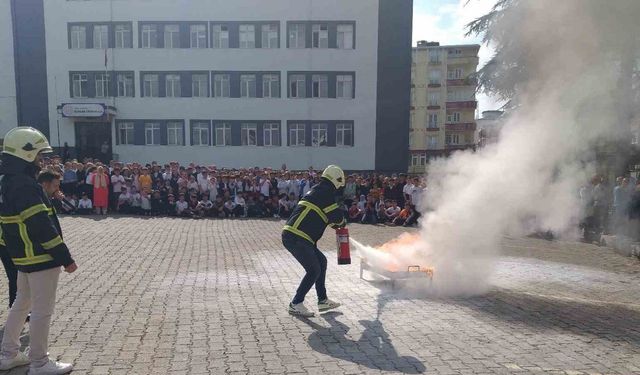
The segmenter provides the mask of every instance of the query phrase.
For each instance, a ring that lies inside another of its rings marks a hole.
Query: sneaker
[[[28,358],[28,355],[22,352],[18,352],[14,358],[0,358],[0,370],[8,370],[12,369],[16,367],[28,365],[30,362]]]
[[[290,303],[288,308],[289,314],[294,315],[296,315],[306,317],[313,317],[315,314],[307,309],[304,305],[304,303],[300,303],[296,304]]]
[[[329,299],[324,299],[326,300],[320,301],[318,303],[318,308],[320,312],[323,312],[337,308],[341,306],[341,304],[337,302],[333,301]]]
[[[66,374],[72,371],[73,367],[72,364],[57,362],[58,361],[49,360],[44,366],[40,367],[35,367],[31,366],[29,370],[29,375],[59,375]]]

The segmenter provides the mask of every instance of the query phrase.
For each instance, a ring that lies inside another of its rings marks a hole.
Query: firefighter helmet
[[[332,182],[334,186],[338,189],[345,186],[345,178],[344,171],[339,167],[335,165],[330,165],[323,171],[322,177]]]
[[[33,162],[39,153],[49,153],[53,151],[46,137],[38,130],[34,128],[25,126],[23,127],[16,127],[7,132],[4,138],[3,149],[3,153],[17,157],[28,162]]]

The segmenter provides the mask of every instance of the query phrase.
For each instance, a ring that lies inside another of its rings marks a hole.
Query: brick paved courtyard
[[[502,374],[509,373],[640,374],[640,265],[634,259],[621,257],[609,249],[576,243],[504,238],[502,257],[489,294],[475,298],[439,299],[397,294],[382,283],[368,283],[359,279],[357,259],[349,266],[336,266],[334,237],[330,233],[320,242],[329,259],[328,288],[330,297],[344,303],[340,311],[305,320],[288,316],[285,308],[303,270],[278,242],[281,222],[114,218],[98,220],[74,217],[62,219],[64,235],[81,269],[73,275],[62,274],[55,317],[52,324],[50,354],[75,363],[75,374],[152,374],[299,373],[322,374],[365,373]],[[351,226],[352,237],[374,246],[401,234],[398,228]],[[0,284],[0,305],[6,306],[6,281]],[[309,305],[315,304],[315,292],[310,292]],[[24,374],[27,369],[16,369],[10,374]],[[0,320],[6,320],[6,310],[1,311]]]

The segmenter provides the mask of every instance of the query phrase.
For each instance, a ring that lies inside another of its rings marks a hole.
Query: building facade
[[[477,82],[472,76],[477,70],[480,45],[461,45],[441,46],[436,42],[418,42],[418,46],[413,48],[411,74],[411,78],[410,145],[409,173],[425,173],[426,166],[431,158],[447,156],[453,151],[474,148],[476,144],[476,128],[475,115],[477,104],[475,96]]]
[[[498,143],[500,133],[505,121],[505,116],[504,111],[496,110],[490,110],[488,111],[482,111],[482,118],[476,119],[478,131],[477,143],[478,147],[484,147],[490,144]]]
[[[120,0],[11,0],[11,13],[14,27],[17,123],[39,127],[48,134],[54,147],[69,146],[78,157],[115,158],[125,161],[176,161],[232,167],[258,166],[303,169],[335,163],[351,170],[405,171],[408,155],[397,150],[407,150],[409,127],[412,0],[375,0],[299,0],[271,0],[257,6],[254,0],[158,0],[142,1]]]

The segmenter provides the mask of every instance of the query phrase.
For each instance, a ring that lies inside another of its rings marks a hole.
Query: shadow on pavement
[[[426,368],[418,359],[408,356],[399,356],[383,326],[380,321],[362,320],[358,322],[365,328],[357,342],[345,336],[350,328],[336,318],[343,314],[337,312],[331,312],[320,316],[329,323],[331,327],[325,327],[305,318],[297,317],[315,330],[309,337],[308,341],[311,348],[317,352],[339,359],[370,368],[385,371],[401,371],[406,374],[419,374],[425,372]]]

